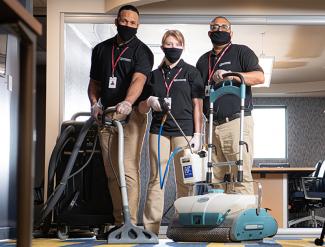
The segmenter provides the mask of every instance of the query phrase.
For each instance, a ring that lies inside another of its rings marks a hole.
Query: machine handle
[[[89,112],[78,112],[74,114],[73,114],[71,118],[71,120],[75,120],[79,117],[84,116],[88,116],[88,117],[92,114]]]
[[[262,186],[260,182],[254,182],[257,183],[258,200],[258,206],[257,204],[256,214],[259,215],[261,210],[262,198]]]
[[[239,78],[241,83],[244,84],[245,84],[245,82],[244,78],[240,73],[236,72],[226,72],[228,73],[224,73],[223,76],[223,77],[227,77],[232,76],[237,77]]]
[[[207,184],[211,184],[212,182],[212,176],[211,167],[208,172],[206,174],[206,182]]]
[[[117,108],[116,106],[109,106],[111,107],[107,107],[103,112],[102,118],[101,120],[103,125],[106,126],[115,126],[117,125],[113,123],[115,122],[119,122],[123,125],[122,126],[126,124],[128,122],[129,116],[130,115],[126,116],[126,118],[122,120],[120,120],[112,118],[106,116],[107,114],[116,112]]]
[[[170,112],[170,107],[163,97],[159,97],[158,100],[161,107],[163,113],[167,113]]]
[[[243,170],[239,170],[237,174],[237,181],[239,182],[243,182]]]
[[[107,115],[106,114],[115,112],[117,107],[115,106],[110,106],[112,107],[108,107],[103,111],[103,115]]]
[[[101,121],[104,126],[113,126],[113,119],[105,116],[107,115],[107,114],[116,112],[116,106],[110,106],[112,107],[107,107],[103,112],[102,116],[101,117]]]

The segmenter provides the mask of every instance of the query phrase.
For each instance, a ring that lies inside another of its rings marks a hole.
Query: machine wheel
[[[60,240],[64,240],[68,239],[69,235],[69,230],[68,226],[64,225],[60,226],[59,226],[57,230],[57,236]]]
[[[108,233],[105,225],[102,225],[97,232],[97,234],[95,234],[96,238],[96,240],[107,240]]]
[[[321,246],[322,246],[324,242],[323,239],[317,238],[318,239],[315,239],[314,243],[316,244],[314,245]]]
[[[90,228],[90,231],[95,235],[93,236],[97,236],[99,233],[100,229],[95,227],[96,228]]]

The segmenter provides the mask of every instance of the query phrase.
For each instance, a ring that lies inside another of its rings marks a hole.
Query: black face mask
[[[221,31],[210,32],[210,38],[213,44],[216,45],[223,45],[229,43],[231,41],[231,37],[229,32]]]
[[[180,57],[183,51],[183,49],[175,48],[163,48],[163,50],[165,54],[165,56],[170,63],[175,63]]]
[[[133,28],[131,27],[118,24],[117,26],[117,30],[118,34],[122,39],[123,41],[127,41],[134,37],[135,36],[137,32],[137,28]]]

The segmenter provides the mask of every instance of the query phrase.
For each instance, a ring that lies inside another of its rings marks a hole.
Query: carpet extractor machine
[[[60,239],[64,240],[69,237],[69,230],[73,229],[94,228],[98,228],[104,225],[114,223],[111,199],[114,200],[113,195],[106,200],[105,196],[110,193],[107,190],[107,180],[99,182],[100,178],[105,174],[104,168],[102,164],[98,165],[97,169],[89,169],[94,168],[94,164],[89,166],[96,148],[101,148],[97,145],[97,125],[94,118],[90,117],[85,123],[73,121],[68,121],[63,124],[65,127],[52,154],[49,169],[49,196],[42,208],[39,216],[35,225],[42,230],[57,227],[57,234]],[[124,135],[123,126],[128,121],[115,119],[109,116],[117,110],[115,106],[109,107],[103,112],[102,121],[102,125],[109,128],[117,128],[118,134],[118,155],[119,177],[122,200],[122,210],[124,218],[124,224],[117,226],[109,230],[107,240],[108,244],[154,244],[158,243],[158,239],[156,235],[131,223],[128,201],[124,168]],[[67,146],[71,146],[72,150],[67,162],[62,162],[61,155]],[[81,128],[79,134],[75,134],[75,127]],[[89,113],[79,113],[78,116],[89,116]],[[59,179],[54,187],[54,179],[55,175]],[[83,161],[79,161],[81,155]],[[91,145],[91,151],[88,151]],[[90,171],[85,172],[88,168]],[[77,180],[78,176],[82,177]],[[76,117],[73,116],[74,121]]]
[[[184,183],[195,186],[199,183],[207,188],[204,194],[179,198],[174,203],[176,213],[169,225],[167,231],[167,237],[178,242],[232,242],[256,240],[274,236],[277,232],[278,226],[276,220],[268,213],[268,209],[261,207],[262,189],[259,183],[252,181],[251,182],[257,185],[257,195],[239,194],[232,190],[216,189],[216,185],[226,185],[226,188],[231,188],[237,183],[243,183],[243,147],[245,144],[248,151],[247,145],[243,139],[244,115],[245,97],[246,89],[244,79],[239,73],[230,72],[224,75],[224,77],[234,76],[239,77],[241,82],[239,87],[233,85],[231,81],[225,79],[217,85],[209,89],[210,106],[209,111],[208,153],[207,157],[192,153],[185,154],[181,159]],[[233,94],[241,98],[240,121],[239,159],[235,162],[224,162],[216,164],[212,162],[212,152],[213,146],[212,141],[213,119],[213,104],[217,99],[226,94]],[[219,166],[237,167],[237,177],[228,179],[222,183],[212,184],[212,168]]]
[[[98,236],[104,232],[106,225],[110,225],[114,223],[113,210],[111,197],[107,187],[107,179],[105,173],[100,147],[98,141],[97,130],[98,126],[88,112],[80,112],[73,115],[71,119],[62,123],[61,127],[61,131],[51,155],[48,168],[48,173],[47,200],[43,203],[43,185],[34,189],[37,200],[34,204],[35,211],[34,232],[34,237],[51,237],[55,233],[60,240],[65,240],[71,235],[77,236],[94,235]],[[76,119],[80,117],[88,117],[88,121],[81,121]]]

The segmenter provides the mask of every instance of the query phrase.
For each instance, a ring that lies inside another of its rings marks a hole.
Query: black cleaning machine
[[[69,238],[69,234],[83,232],[87,230],[95,234],[104,233],[106,227],[114,223],[113,211],[111,197],[107,185],[107,180],[104,168],[101,151],[97,134],[97,125],[92,117],[85,121],[77,121],[77,118],[82,117],[90,116],[90,113],[78,113],[73,116],[71,120],[63,122],[61,126],[61,132],[51,155],[48,170],[48,185],[47,189],[48,197],[47,201],[43,204],[37,221],[35,225],[36,230],[40,228],[43,233],[57,232],[57,236],[61,239]]]

